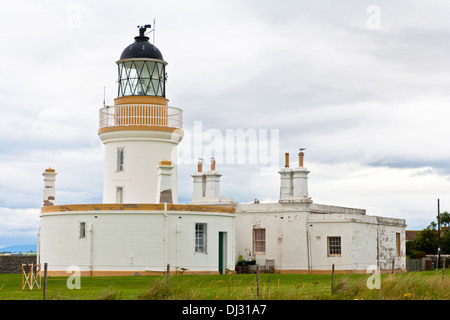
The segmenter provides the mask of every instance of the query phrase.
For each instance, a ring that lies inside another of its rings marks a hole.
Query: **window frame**
[[[396,246],[397,256],[400,257],[401,255],[401,234],[398,232],[397,231],[395,235],[396,239]]]
[[[86,237],[86,222],[84,221],[80,221],[79,224],[79,238],[81,239],[85,239]]]
[[[124,187],[122,186],[116,186],[116,203],[119,204],[123,204],[124,202]],[[120,196],[120,202],[119,199],[119,194]]]
[[[327,236],[327,256],[330,257],[340,257],[342,254],[342,240],[341,236]],[[337,242],[334,242],[338,240],[338,244]]]
[[[194,225],[194,252],[197,254],[207,254],[207,223],[201,222],[196,222]],[[197,228],[201,226],[203,228]]]
[[[123,147],[117,147],[116,156],[116,172],[123,172],[124,170],[124,164],[125,148]]]
[[[253,240],[253,253],[256,255],[265,255],[266,253],[266,229],[264,228],[253,228],[252,236]],[[257,239],[257,236],[261,237],[259,238],[261,239]]]

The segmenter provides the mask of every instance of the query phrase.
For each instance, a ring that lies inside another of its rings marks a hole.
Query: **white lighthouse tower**
[[[82,275],[148,275],[179,271],[195,273],[222,273],[234,267],[234,227],[235,211],[232,206],[217,206],[203,203],[177,204],[177,145],[183,138],[182,110],[168,106],[165,88],[166,79],[165,62],[160,51],[148,41],[145,32],[150,26],[139,27],[139,34],[133,43],[124,49],[118,61],[118,94],[113,106],[103,106],[100,110],[100,122],[98,134],[104,145],[104,173],[103,204],[56,204],[55,180],[56,172],[52,167],[44,171],[44,197],[40,215],[41,223],[39,237],[39,263],[48,263],[48,275],[66,275],[67,268],[75,265],[79,267]]]
[[[182,124],[182,110],[169,106],[166,97],[166,75],[165,68],[167,64],[159,50],[150,42],[144,31],[151,26],[147,25],[139,28],[139,35],[134,38],[135,42],[126,47],[117,62],[118,68],[118,94],[113,106],[106,106],[100,110],[100,121],[99,136],[105,147],[103,203],[177,203],[177,180],[176,147],[183,137]]]

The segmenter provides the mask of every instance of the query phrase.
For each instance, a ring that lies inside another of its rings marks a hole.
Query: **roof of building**
[[[406,241],[414,240],[417,235],[420,231],[418,230],[407,230],[405,231]]]
[[[163,60],[163,57],[159,49],[149,42],[149,37],[145,36],[141,31],[140,35],[135,37],[135,42],[126,47],[120,56],[120,60],[124,59],[137,58],[147,58],[154,59]]]

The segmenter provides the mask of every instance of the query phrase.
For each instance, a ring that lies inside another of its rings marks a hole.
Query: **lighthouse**
[[[166,63],[159,49],[149,42],[149,38],[145,34],[150,25],[139,27],[139,35],[134,37],[134,41],[124,49],[117,63],[118,69],[118,91],[113,106],[105,106],[100,109],[100,122],[98,134],[104,145],[104,170],[103,203],[177,203],[177,170],[176,147],[183,137],[181,109],[169,106],[166,96]]]
[[[149,42],[146,32],[150,25],[139,27],[139,33],[131,44],[125,48],[116,62],[118,72],[117,85],[117,95],[112,106],[106,105],[100,108],[98,135],[104,145],[104,171],[103,204],[56,204],[56,171],[52,167],[44,171],[44,197],[40,217],[41,223],[39,237],[39,263],[48,263],[48,275],[66,275],[67,267],[78,266],[82,275],[148,275],[169,272],[222,273],[234,267],[234,227],[235,211],[232,206],[216,206],[203,203],[181,204],[177,203],[177,146],[183,137],[182,110],[169,105],[166,95],[166,62],[158,48]]]
[[[117,95],[112,106],[104,105],[100,110],[98,134],[104,145],[104,178],[103,203],[71,204],[59,204],[56,189],[56,169],[45,168],[43,198],[40,216],[37,264],[47,264],[48,276],[67,276],[77,266],[82,276],[139,275],[157,275],[178,273],[205,274],[223,274],[229,271],[252,272],[256,271],[288,273],[325,273],[331,265],[344,273],[365,271],[368,266],[377,266],[381,269],[391,269],[394,262],[397,270],[406,270],[404,239],[406,221],[393,218],[368,216],[363,209],[313,203],[308,193],[309,170],[304,166],[304,147],[298,154],[298,162],[293,167],[289,161],[289,153],[285,153],[285,166],[279,170],[280,178],[279,201],[270,203],[257,201],[243,204],[221,196],[219,167],[213,157],[209,168],[204,168],[202,159],[198,159],[197,172],[193,172],[193,200],[185,204],[177,204],[177,146],[183,138],[182,110],[171,106],[166,96],[166,63],[160,51],[149,40],[145,33],[150,25],[141,26],[133,43],[125,48],[117,61],[118,79]],[[252,181],[240,179],[236,193],[245,193]],[[235,262],[245,255],[249,264],[238,266]]]

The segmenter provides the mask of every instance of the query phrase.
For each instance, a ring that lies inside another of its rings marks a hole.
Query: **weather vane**
[[[139,36],[143,37],[144,35],[145,37],[145,31],[150,28],[151,28],[151,25],[149,24],[147,24],[143,26],[137,26],[139,29]]]
[[[143,37],[152,32],[153,32],[153,45],[155,41],[155,39],[156,19],[153,19],[153,29],[145,33],[147,29],[150,29],[151,27],[150,23],[143,26],[137,26],[139,29],[139,36],[142,37]]]

